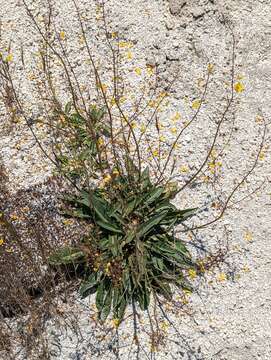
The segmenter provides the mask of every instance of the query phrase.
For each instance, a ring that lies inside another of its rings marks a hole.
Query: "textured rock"
[[[182,9],[186,4],[187,1],[185,0],[169,0],[169,8],[172,15],[178,15],[180,14]]]

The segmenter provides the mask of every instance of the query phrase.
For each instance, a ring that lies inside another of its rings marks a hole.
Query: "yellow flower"
[[[74,221],[71,219],[65,219],[62,221],[64,225],[69,225],[73,224]]]
[[[130,42],[120,41],[119,43],[119,47],[122,48],[130,48],[134,45]]]
[[[103,178],[103,180],[101,182],[100,187],[103,187],[110,182],[112,178],[110,174],[106,174]]]
[[[1,247],[4,243],[4,239],[0,238],[0,245]]]
[[[248,231],[244,234],[244,239],[249,242],[252,241],[253,237],[252,233]]]
[[[134,69],[135,73],[139,76],[142,74],[142,70],[138,67]]]
[[[114,169],[112,173],[114,176],[119,176],[120,174],[121,173],[117,170],[119,169]]]
[[[237,82],[234,86],[234,90],[238,93],[240,93],[244,91],[245,89],[244,85],[240,82]]]
[[[154,73],[154,66],[150,65],[148,65],[146,66],[148,75],[152,76]]]
[[[97,142],[98,142],[99,147],[100,146],[104,145],[104,139],[101,137],[99,137]]]
[[[5,60],[6,62],[10,62],[13,61],[13,54],[9,53],[6,57]]]
[[[175,121],[173,122],[180,120],[181,118],[181,116],[179,112],[175,112],[177,113],[172,117],[172,121]]]
[[[250,272],[250,269],[247,265],[243,267],[243,271],[246,272]]]
[[[62,29],[62,31],[60,31],[59,35],[61,40],[65,40],[65,33]]]
[[[159,151],[156,149],[152,151],[152,155],[155,157],[157,157],[159,155]]]
[[[227,277],[225,273],[220,273],[217,278],[217,280],[221,282],[227,280]]]
[[[123,96],[119,98],[119,103],[122,104],[126,101],[127,101],[127,97]]]
[[[201,105],[201,101],[199,100],[195,100],[192,102],[192,106],[191,106],[193,110],[198,110]]]
[[[17,220],[20,218],[15,214],[11,214],[10,217],[12,220]]]
[[[213,73],[214,68],[214,64],[209,63],[207,69],[208,69],[208,73],[211,73],[209,74]]]
[[[133,129],[137,128],[137,124],[134,120],[131,124],[132,129]]]
[[[259,155],[259,160],[262,160],[260,161],[264,160],[265,156],[264,152],[262,150]]]
[[[145,125],[141,125],[140,130],[143,134],[144,133],[146,132],[146,126]]]
[[[148,103],[148,107],[149,106],[153,108],[157,105],[155,101],[154,100],[150,100]]]
[[[191,279],[195,279],[197,275],[197,272],[193,269],[189,269],[188,274]]]
[[[189,170],[188,166],[186,165],[182,165],[179,169],[179,171],[183,173],[187,173]]]
[[[118,319],[114,319],[113,318],[112,323],[115,328],[118,328],[120,324],[120,320]]]
[[[159,137],[159,141],[164,142],[166,141],[166,139],[164,135],[162,135]]]
[[[168,331],[166,330],[170,327],[169,326],[168,322],[164,321],[162,322],[161,322],[160,326],[163,331]]]
[[[131,51],[128,51],[127,54],[127,58],[128,60],[132,60],[133,56]]]
[[[172,134],[176,134],[177,132],[177,128],[175,127],[171,128],[170,130]]]
[[[183,292],[184,292],[186,296],[191,296],[192,292],[190,290],[186,289],[184,289]]]
[[[112,32],[111,35],[114,40],[118,35],[118,32]]]

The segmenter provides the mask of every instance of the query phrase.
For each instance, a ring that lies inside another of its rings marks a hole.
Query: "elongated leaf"
[[[83,251],[77,249],[77,248],[66,247],[61,249],[60,249],[54,253],[54,254],[49,257],[49,263],[52,265],[60,265],[78,263],[83,262],[85,259],[85,255]]]
[[[103,304],[102,308],[99,313],[99,317],[101,321],[105,321],[108,316],[110,312],[112,299],[112,288],[110,288],[106,293]]]
[[[157,291],[159,293],[165,297],[166,299],[170,301],[172,298],[172,293],[171,288],[169,284],[162,281],[160,281],[156,280],[157,286],[158,286]]]
[[[150,205],[154,202],[163,194],[164,190],[164,188],[162,187],[158,187],[156,188],[150,192],[148,196],[146,197],[145,201],[145,205]]]
[[[65,113],[68,114],[70,113],[71,107],[71,102],[68,102],[65,106]]]
[[[100,280],[100,276],[96,273],[94,273],[90,275],[87,280],[82,283],[79,290],[80,295],[84,298],[89,295],[95,292]]]
[[[157,225],[167,216],[167,212],[162,212],[162,213],[155,215],[152,217],[147,221],[140,226],[137,233],[138,237],[141,237],[145,235]]]
[[[115,226],[114,226],[107,222],[105,222],[101,220],[98,220],[95,222],[103,228],[112,232],[122,234],[122,230],[119,229]]]
[[[138,297],[139,305],[142,311],[143,310],[147,310],[148,307],[150,302],[150,293],[148,289],[144,286],[142,290],[139,292]]]
[[[99,285],[97,289],[96,298],[96,306],[99,312],[101,312],[104,303],[104,299],[106,294],[105,283],[105,281],[102,281]]]

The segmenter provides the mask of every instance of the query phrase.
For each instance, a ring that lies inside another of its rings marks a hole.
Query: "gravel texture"
[[[193,126],[187,129],[176,152],[176,165],[174,174],[181,185],[193,174],[204,157],[216,128],[216,124],[225,106],[225,96],[229,92],[232,49],[232,36],[225,25],[230,21],[236,39],[235,82],[244,86],[244,91],[235,92],[235,102],[221,130],[220,144],[225,143],[230,135],[216,185],[212,187],[212,180],[206,183],[203,177],[176,199],[176,204],[181,207],[193,204],[204,209],[196,221],[211,219],[214,211],[212,206],[231,192],[237,182],[251,166],[257,154],[263,128],[263,119],[270,122],[271,72],[270,58],[271,12],[270,0],[212,0],[185,1],[177,0],[114,0],[105,2],[111,31],[118,31],[120,40],[131,45],[123,48],[124,70],[127,77],[127,96],[140,94],[139,90],[148,77],[148,69],[157,66],[159,87],[165,91],[167,80],[176,79],[168,100],[161,114],[161,122],[164,126],[162,133],[170,143],[176,135],[175,128],[192,117],[195,111],[194,106],[202,91],[208,64],[213,64],[214,68],[208,92],[201,112]],[[164,342],[156,352],[151,353],[148,338],[144,332],[143,325],[148,323],[148,315],[143,313],[140,335],[142,342],[139,359],[147,359],[266,360],[271,359],[271,247],[270,243],[271,229],[270,217],[271,193],[270,133],[267,128],[267,135],[257,168],[240,189],[232,201],[237,202],[255,189],[261,186],[253,195],[231,207],[220,222],[200,231],[198,237],[202,245],[215,250],[221,241],[224,246],[228,235],[228,262],[208,274],[204,280],[194,279],[200,290],[187,298],[187,304],[176,312],[168,304],[167,313],[174,326],[163,323]],[[95,322],[94,297],[82,302],[75,293],[74,298],[67,304],[59,300],[59,308],[66,313],[70,324],[48,323],[47,337],[52,359],[114,359],[117,355],[121,359],[136,359],[136,348],[130,347],[133,324],[131,316],[121,325],[117,337],[109,320],[103,328]],[[11,127],[7,124],[4,112],[1,108],[0,154],[8,176],[7,188],[14,193],[45,181],[52,174],[53,166],[44,157],[25,125],[20,121]],[[22,44],[30,73],[37,49],[37,33],[33,30],[21,1],[0,1],[0,17],[2,24],[3,44],[7,44],[11,37],[15,63],[19,58]],[[53,0],[57,10],[57,31],[64,30],[75,62],[80,62],[82,47],[79,28],[72,1]],[[84,11],[89,33],[96,34],[94,54],[106,64],[109,55],[105,45],[98,40],[102,38],[99,5],[92,0],[78,0],[79,7]],[[14,74],[22,90],[26,95],[26,101],[33,102],[32,94],[22,76],[23,70],[17,68]],[[41,16],[45,10],[44,1],[27,1]],[[41,116],[42,112],[38,106],[33,106],[33,121]],[[37,126],[38,134],[46,140],[46,131]],[[87,84],[88,79],[83,70],[77,74]],[[75,333],[73,323],[79,324],[80,332]],[[207,171],[203,174],[212,178],[213,174]],[[156,146],[157,139],[152,138],[152,145]],[[5,353],[2,359],[9,358]]]

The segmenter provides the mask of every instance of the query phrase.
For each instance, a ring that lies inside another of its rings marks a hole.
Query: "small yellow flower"
[[[186,165],[182,165],[179,169],[179,171],[183,173],[187,173],[189,170],[188,166]]]
[[[217,278],[218,281],[222,282],[228,279],[227,278],[227,277],[225,273],[220,273]]]
[[[101,137],[99,137],[97,142],[98,142],[99,147],[100,146],[104,145],[104,139]]]
[[[170,130],[173,135],[175,135],[177,132],[177,128],[176,127],[172,127]]]
[[[163,331],[167,331],[169,327],[169,326],[168,322],[164,321],[162,322],[161,322],[160,326]]]
[[[250,272],[250,269],[247,265],[243,267],[243,271],[246,272]]]
[[[162,134],[159,138],[159,141],[164,142],[166,141],[166,137],[163,135]]]
[[[257,115],[255,121],[257,122],[255,123],[259,123],[263,122],[263,118],[261,116]]]
[[[214,68],[214,64],[209,63],[207,69],[208,69],[208,73],[211,73],[209,74],[213,73]]]
[[[60,31],[59,36],[62,41],[65,40],[65,36],[66,38],[65,33],[62,29],[62,31]]]
[[[11,220],[17,220],[20,218],[15,214],[11,214],[10,216]]]
[[[238,93],[240,93],[244,91],[245,89],[244,85],[240,82],[237,82],[234,86],[234,90]]]
[[[121,41],[119,43],[119,47],[122,48],[131,48],[133,45],[131,42]]]
[[[119,98],[119,103],[122,104],[127,101],[127,97],[123,96]]]
[[[8,62],[12,62],[13,60],[13,54],[10,53],[6,56],[5,61]]]
[[[198,110],[201,105],[201,101],[199,100],[195,100],[193,101],[191,106],[193,110]]]
[[[120,324],[120,320],[118,319],[114,319],[113,318],[112,323],[115,328],[118,328]]]
[[[154,74],[154,66],[150,65],[148,65],[146,66],[148,75],[151,76]]]
[[[154,100],[150,100],[148,103],[148,107],[149,105],[152,109],[153,108],[157,105],[155,101]]]
[[[146,126],[145,125],[141,125],[140,130],[143,134],[144,133],[146,132]]]
[[[112,180],[112,178],[110,174],[106,174],[103,178],[103,180],[101,182],[100,187],[103,187],[107,184]]]
[[[180,120],[181,118],[181,116],[179,112],[175,112],[177,113],[172,117],[172,121],[175,121],[173,122]]]
[[[111,35],[111,36],[114,40],[118,35],[118,32],[112,32]]]
[[[259,160],[262,160],[260,161],[264,160],[265,156],[264,152],[262,150],[259,155]]]
[[[197,272],[193,269],[189,269],[188,272],[189,277],[193,280],[194,279],[197,277]]]
[[[132,52],[130,51],[128,51],[127,54],[127,60],[132,60],[133,56]]]
[[[65,219],[62,221],[64,225],[69,225],[73,224],[73,220],[71,219]]]
[[[134,69],[135,73],[139,76],[142,74],[142,70],[138,67]]]
[[[119,169],[114,169],[112,173],[114,176],[119,176],[120,174],[121,173],[117,170]]]
[[[2,238],[0,238],[0,245],[1,247],[4,243],[4,239]]]
[[[159,155],[159,151],[156,149],[152,151],[152,153],[153,157],[157,157]]]
[[[191,296],[192,292],[190,290],[186,289],[184,289],[183,292],[184,292],[186,296]]]
[[[252,233],[248,231],[244,234],[244,239],[249,242],[252,241],[253,237]]]
[[[132,129],[133,129],[137,128],[137,124],[134,120],[131,124]]]

